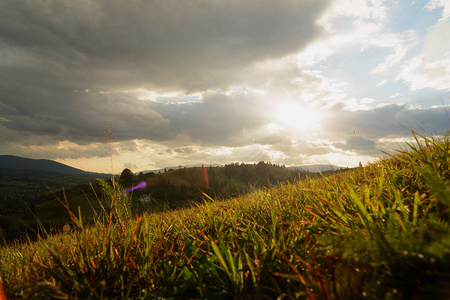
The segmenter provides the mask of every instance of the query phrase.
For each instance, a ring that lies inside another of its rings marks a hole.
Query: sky
[[[168,0],[78,0],[0,0],[0,153],[38,159],[51,159],[86,171],[119,173],[126,167],[136,172],[179,166],[267,162],[289,166],[324,164],[349,167],[376,161],[384,152],[391,153],[404,147],[404,142],[413,140],[410,128],[422,133],[443,135],[450,126],[450,0],[409,1],[355,0],[192,0],[188,1]]]

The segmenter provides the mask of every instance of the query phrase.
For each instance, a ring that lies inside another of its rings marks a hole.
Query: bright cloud
[[[412,91],[428,88],[431,88],[444,91],[450,91],[450,57],[437,61],[427,62],[424,57],[424,56],[420,55],[415,57],[403,65],[397,79],[403,80],[409,83]]]
[[[444,22],[440,22],[429,30],[423,42],[423,50],[422,54],[416,56],[403,64],[399,73],[397,79],[402,80],[410,84],[411,91],[428,88],[431,88],[444,91],[450,91],[450,40],[442,37],[450,31],[450,19]]]

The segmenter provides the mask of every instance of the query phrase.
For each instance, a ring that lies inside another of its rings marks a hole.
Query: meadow
[[[103,195],[97,195],[100,204],[105,198],[110,202],[95,217],[95,224],[87,226],[77,211],[72,211],[63,196],[60,204],[66,206],[76,230],[66,234],[46,235],[36,242],[7,245],[0,249],[0,282],[7,299],[291,299],[450,299],[450,150],[450,140],[447,135],[443,138],[413,133],[415,140],[407,148],[371,164],[344,172],[331,173],[318,178],[308,178],[257,190],[247,195],[226,200],[214,199],[204,191],[203,201],[190,206],[133,216],[129,209],[129,195],[123,193],[119,184],[102,182]]]

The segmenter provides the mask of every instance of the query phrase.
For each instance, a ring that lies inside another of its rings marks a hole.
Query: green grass
[[[450,142],[448,138],[442,139],[413,133],[418,140],[407,149],[362,168],[263,189],[242,197],[221,201],[204,194],[205,202],[181,209],[144,214],[138,218],[132,217],[127,208],[128,197],[121,194],[121,188],[104,186],[104,193],[111,199],[110,204],[97,218],[94,226],[84,226],[75,210],[71,216],[79,230],[72,233],[46,237],[36,242],[0,248],[0,282],[8,298],[40,299],[45,298],[68,299],[153,299],[157,298],[182,299],[193,298],[216,299],[439,299],[450,298],[450,159]]]

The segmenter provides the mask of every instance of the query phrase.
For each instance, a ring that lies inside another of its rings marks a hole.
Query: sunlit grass
[[[448,139],[420,136],[414,133],[418,140],[407,149],[362,168],[332,174],[322,178],[313,178],[263,189],[242,197],[221,201],[204,194],[204,201],[187,208],[132,217],[119,186],[103,186],[104,193],[111,199],[111,204],[97,218],[95,226],[86,227],[74,211],[72,217],[79,231],[48,237],[33,243],[5,247],[0,250],[0,282],[7,295],[12,298],[107,299],[131,298],[142,299],[152,298],[257,299],[414,299],[450,297],[449,281],[450,277],[450,200],[450,143]]]

